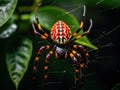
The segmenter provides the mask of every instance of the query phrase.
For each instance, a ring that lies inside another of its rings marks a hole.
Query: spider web
[[[118,62],[120,63],[118,60],[119,60],[118,56],[119,56],[118,52],[120,48],[118,42],[119,42],[118,38],[120,26],[120,22],[118,20],[120,14],[120,12],[118,12],[120,9],[120,7],[116,6],[115,8],[115,6],[105,9],[100,9],[101,8],[102,2],[103,4],[105,0],[99,0],[95,3],[93,4],[95,5],[94,7],[99,8],[99,9],[94,10],[92,6],[91,8],[87,8],[86,16],[88,20],[89,17],[93,18],[94,22],[94,25],[91,31],[90,35],[88,35],[88,37],[94,45],[95,44],[98,48],[98,50],[93,50],[88,48],[88,52],[90,53],[91,57],[91,63],[87,69],[85,71],[85,84],[87,87],[81,89],[89,90],[89,88],[95,88],[100,90],[110,89],[109,85],[113,85],[113,84],[118,82],[117,78],[110,80],[110,84],[108,80],[113,75],[113,76],[117,76],[116,73],[117,75],[120,71]],[[37,85],[37,87],[46,86],[50,85],[50,86],[54,85],[53,86],[48,88],[59,87],[59,89],[61,89],[65,86],[68,87],[72,86],[72,85],[74,82],[74,67],[72,62],[73,61],[69,59],[67,60],[56,60],[53,55],[50,60],[49,67],[49,74],[50,78],[49,82],[45,84],[45,83],[38,82]],[[81,3],[73,4],[63,4],[59,6],[67,10],[66,14],[70,13],[73,14],[80,22],[81,17],[80,16],[81,14],[80,9],[82,9],[81,6],[82,5]],[[54,0],[51,4],[51,1],[48,1],[43,4],[56,5],[56,3]],[[43,67],[44,62],[43,64],[44,59],[40,61],[39,67]],[[43,71],[39,70],[39,76],[42,76],[41,78],[43,78]],[[99,19],[93,15],[93,14],[96,14],[101,19],[103,19],[99,21]],[[46,55],[48,52],[49,51],[45,51],[42,57]],[[92,14],[89,14],[92,12],[92,8],[94,11],[94,13]],[[42,42],[38,42],[41,43],[47,43],[43,41]],[[95,87],[90,87],[94,84]],[[105,82],[103,84],[99,83],[101,82]],[[115,73],[115,74],[111,74],[110,76],[110,73]],[[102,17],[100,16],[103,14],[104,14]],[[119,15],[116,15],[117,12]],[[86,26],[88,26],[87,24],[86,22]],[[68,81],[72,81],[72,83],[70,82]],[[107,85],[106,87],[105,89],[105,85]],[[113,15],[113,16],[111,15],[112,13]],[[108,75],[108,79],[107,77]]]

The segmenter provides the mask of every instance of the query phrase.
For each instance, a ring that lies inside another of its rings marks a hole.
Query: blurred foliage
[[[104,11],[119,8],[120,4],[119,0],[91,0],[93,1],[87,0],[28,0],[30,1],[24,0],[0,0],[0,62],[1,60],[0,67],[0,90],[25,90],[46,89],[46,86],[44,83],[43,79],[44,71],[43,72],[44,60],[46,53],[47,55],[47,51],[41,56],[40,65],[38,71],[38,79],[35,83],[37,87],[34,87],[33,82],[32,80],[31,82],[32,75],[33,61],[35,57],[37,51],[42,45],[46,45],[48,43],[36,38],[37,37],[33,34],[33,30],[31,26],[31,25],[35,20],[35,16],[38,15],[39,20],[44,30],[49,33],[52,26],[56,21],[61,20],[62,20],[67,23],[70,28],[72,32],[72,33],[76,31],[79,26],[79,22],[81,18],[82,12],[82,5],[86,4],[85,5],[90,8],[87,8],[86,18],[86,22],[85,31],[89,24],[89,18],[93,18],[93,24],[95,21],[95,25],[100,23],[101,22],[105,22],[102,24],[105,24],[107,20],[103,21],[106,16],[105,16],[101,14],[101,18],[97,12],[98,9],[95,10],[94,8],[100,8]],[[55,61],[57,60],[53,57],[52,57],[49,64],[50,66],[50,78],[51,83],[47,87],[50,90],[59,89],[70,89],[74,83],[74,73],[73,71],[74,69],[72,61],[68,58],[68,60],[61,60]],[[105,90],[106,88],[99,83],[94,77],[96,77],[92,71],[92,73],[86,70],[85,69],[85,74],[86,74],[85,78],[86,84],[85,82],[85,87],[78,86],[75,90]],[[76,41],[77,44],[81,44],[87,48],[91,50],[96,51],[98,48],[94,45],[93,45],[89,39],[86,36]],[[114,90],[119,90],[119,84],[117,84],[111,89]],[[38,9],[36,14],[35,10],[39,3],[42,3],[40,7]],[[91,31],[93,37],[97,34],[95,34]],[[83,29],[79,34],[83,33]],[[89,75],[91,76],[93,77],[89,77]]]
[[[14,20],[8,20],[8,22],[3,25],[0,31],[0,39],[3,39],[8,38],[16,31],[17,27],[17,25],[12,21]]]
[[[113,90],[120,90],[120,83],[119,83],[115,85],[114,86],[112,89]]]
[[[5,23],[6,23],[8,19],[12,16],[16,6],[17,2],[17,0],[0,0],[0,27]]]

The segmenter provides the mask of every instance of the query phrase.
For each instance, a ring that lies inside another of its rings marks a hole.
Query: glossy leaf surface
[[[32,44],[31,40],[27,39],[29,38],[24,38],[22,39],[17,40],[19,41],[16,41],[12,42],[14,41],[9,41],[9,44],[8,42],[7,46],[6,61],[8,70],[9,72],[10,77],[15,85],[17,90],[19,84],[25,73],[28,67],[28,66],[32,52]]]
[[[17,4],[17,0],[0,0],[0,27],[11,17],[14,11]]]
[[[12,22],[11,21],[10,19],[8,22],[1,27],[0,28],[0,39],[2,39],[9,38],[16,30],[17,29],[17,25]]]

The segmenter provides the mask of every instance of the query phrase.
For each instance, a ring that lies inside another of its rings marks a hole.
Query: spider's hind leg
[[[90,63],[90,59],[89,54],[85,48],[81,45],[73,45],[74,50],[75,49],[79,49],[78,50],[83,52],[85,56],[85,60],[86,58],[85,62],[85,66],[86,68],[89,63]]]
[[[36,75],[37,71],[38,63],[40,56],[45,49],[49,49],[51,47],[48,45],[44,46],[41,46],[40,49],[39,49],[37,54],[35,58],[33,69],[33,80],[36,80]]]
[[[48,80],[48,63],[52,54],[53,54],[53,50],[50,50],[48,54],[46,56],[45,60],[44,73],[45,73],[44,76],[45,82],[49,81]]]
[[[87,68],[88,64],[90,63],[90,59],[89,54],[85,48],[81,45],[75,45],[71,46],[75,49],[76,49],[82,52],[85,56],[85,60],[83,60],[81,54],[74,50],[72,51],[75,56],[76,56],[80,63],[79,62],[80,68],[80,72],[81,80],[80,85],[82,85],[83,87],[84,81],[84,75],[85,77],[84,73],[84,69]]]
[[[72,52],[74,56],[73,58],[75,58],[76,57],[78,65],[79,65],[80,70],[81,82],[80,80],[81,86],[84,82],[84,72],[85,64],[82,58],[81,53],[80,55],[77,51],[73,50],[72,51]],[[76,71],[75,70],[76,74],[76,78],[77,76],[78,75]],[[78,71],[78,73],[79,73],[79,72]]]
[[[73,51],[71,51],[70,53],[69,51],[70,57],[72,60],[73,60],[75,69],[75,80],[74,84],[76,85],[74,85],[76,88],[79,80],[79,71],[80,73],[79,67],[79,63],[76,57],[77,56],[75,56]]]

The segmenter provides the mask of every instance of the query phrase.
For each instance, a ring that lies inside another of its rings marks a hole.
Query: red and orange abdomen
[[[67,24],[62,21],[58,21],[52,26],[51,33],[51,38],[56,42],[59,44],[64,44],[69,40],[71,36],[71,32],[70,29]]]

